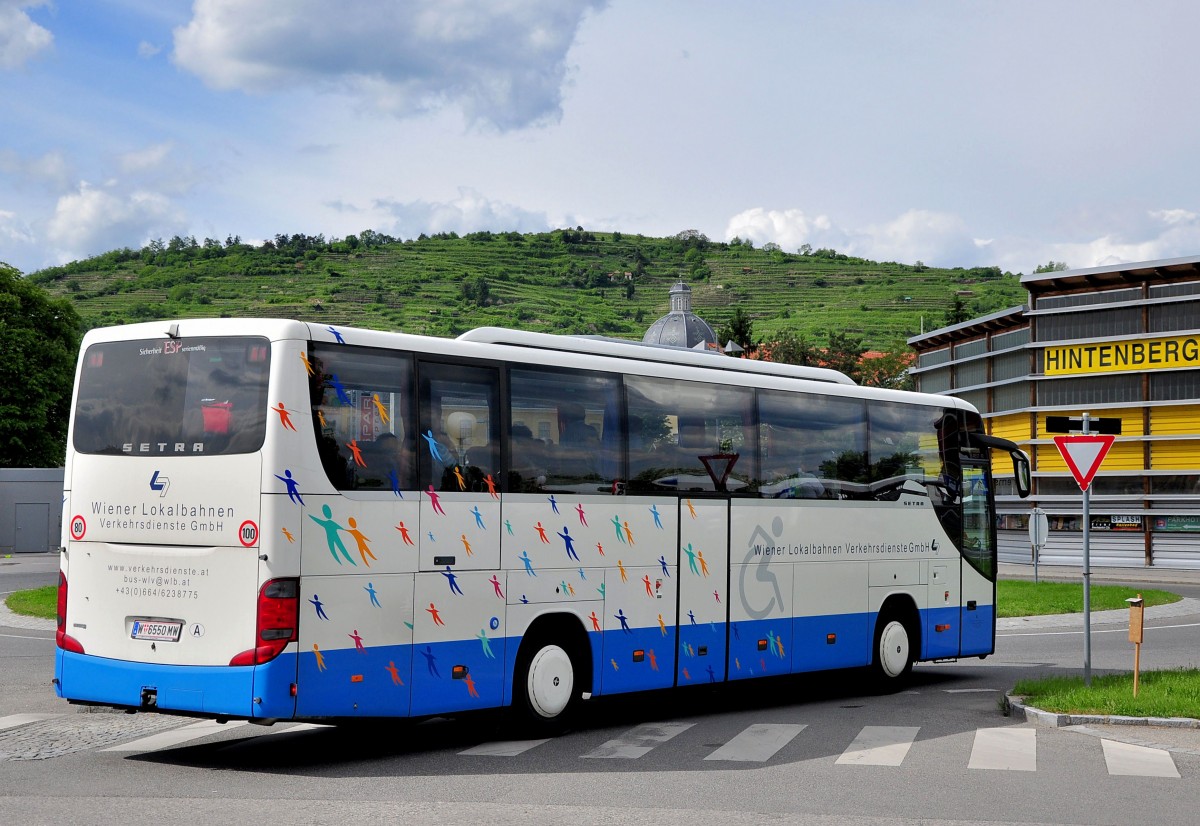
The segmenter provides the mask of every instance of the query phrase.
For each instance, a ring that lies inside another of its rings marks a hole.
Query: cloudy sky
[[[1054,259],[1076,267],[1200,254],[1200,97],[1194,53],[1200,5],[1189,0],[820,1],[816,0],[393,0],[0,0],[0,259],[24,271],[175,235],[253,240],[294,232],[339,237],[369,228],[408,239],[422,232],[490,230],[540,231],[565,225],[663,236],[694,228],[719,241],[738,236],[793,251],[805,243],[870,258],[946,266],[994,265],[1021,273]]]

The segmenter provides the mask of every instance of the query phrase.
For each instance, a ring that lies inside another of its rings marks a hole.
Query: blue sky
[[[492,230],[539,231],[567,225],[661,236],[693,228],[721,241],[737,236],[794,250],[804,243],[880,260],[948,266],[996,265],[1018,273],[1055,259],[1076,267],[1200,254],[1200,96],[1195,91],[1192,36],[1200,27],[1200,4],[1180,0],[932,2],[762,0],[739,4],[701,0],[425,0],[418,2],[283,0],[106,0],[0,0],[0,260],[26,271],[172,235],[255,240],[295,232],[339,237],[369,228],[407,239],[422,232]]]

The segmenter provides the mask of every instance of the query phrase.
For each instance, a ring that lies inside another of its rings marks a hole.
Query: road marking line
[[[30,723],[62,716],[60,714],[54,713],[23,713],[0,717],[0,730],[4,730],[24,725]]]
[[[222,724],[214,720],[205,720],[200,722],[141,738],[137,740],[103,749],[102,752],[145,752],[161,750],[186,742],[204,737],[220,731],[247,725],[246,721],[232,721]]]
[[[1036,729],[1004,727],[977,729],[968,767],[974,769],[1024,771],[1036,771]]]
[[[806,728],[805,724],[753,724],[703,759],[754,762],[763,762],[768,760]]]
[[[459,753],[461,755],[467,755],[497,757],[514,757],[543,744],[548,742],[550,738],[543,739],[500,741],[485,743]]]
[[[1110,775],[1181,778],[1172,756],[1166,750],[1135,745],[1106,739],[1101,739],[1106,764]]]
[[[695,725],[691,723],[649,723],[640,725],[630,730],[620,737],[608,741],[582,757],[587,758],[603,758],[634,759],[639,758],[657,746]]]
[[[876,726],[865,726],[846,750],[835,762],[844,765],[864,765],[897,766],[901,765],[918,733],[920,727]]]

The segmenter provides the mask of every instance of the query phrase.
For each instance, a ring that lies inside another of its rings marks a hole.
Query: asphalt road
[[[858,672],[812,675],[594,701],[581,728],[553,740],[528,742],[498,714],[349,728],[220,726],[151,715],[81,712],[52,697],[53,634],[49,630],[0,628],[0,726],[20,713],[53,715],[0,730],[0,823],[238,823],[261,818],[276,823],[356,823],[649,824],[794,822],[820,824],[1127,824],[1145,821],[1191,823],[1200,807],[1200,733],[1143,729],[1082,731],[1037,727],[1002,712],[1001,696],[1019,677],[1080,671],[1083,629],[1030,621],[1002,624],[995,655],[986,659],[918,666],[905,692],[871,694]],[[1142,667],[1195,666],[1200,658],[1200,610],[1188,606],[1183,613],[1148,620]],[[1129,670],[1133,654],[1123,625],[1100,620],[1093,628],[1093,668]],[[0,592],[54,582],[55,560],[22,560],[20,565],[0,566]],[[1200,587],[1174,587],[1195,597]]]

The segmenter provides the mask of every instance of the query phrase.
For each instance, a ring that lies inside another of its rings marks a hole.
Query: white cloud
[[[9,69],[19,68],[40,52],[50,47],[53,42],[52,33],[32,20],[24,10],[46,4],[44,0],[0,0],[0,68]]]
[[[34,158],[26,158],[11,150],[3,149],[0,153],[0,172],[11,176],[18,182],[36,184],[60,192],[69,186],[73,176],[69,164],[61,151],[54,150]]]
[[[196,0],[192,20],[174,31],[176,63],[216,88],[265,93],[297,89],[353,94],[379,110],[406,117],[455,103],[470,122],[488,122],[502,129],[515,129],[559,117],[567,54],[585,14],[603,5],[603,0],[512,0],[502,3],[472,3],[423,0],[382,4],[368,0],[346,0],[335,5],[315,0],[261,0],[252,4],[234,0]]]
[[[114,184],[96,187],[82,181],[77,191],[59,198],[53,215],[46,224],[45,238],[59,260],[66,262],[122,247],[139,247],[152,237],[162,237],[186,232],[186,220],[180,210],[163,194],[142,190],[123,192]]]
[[[458,198],[449,202],[412,201],[404,203],[393,201],[379,201],[375,207],[385,210],[395,221],[390,233],[409,238],[425,233],[455,232],[461,234],[478,231],[494,231],[541,232],[550,229],[552,225],[545,213],[532,212],[508,203],[490,200],[474,190],[460,189]]]
[[[143,59],[148,59],[152,58],[161,52],[162,47],[144,40],[139,42],[137,49],[138,56]]]

